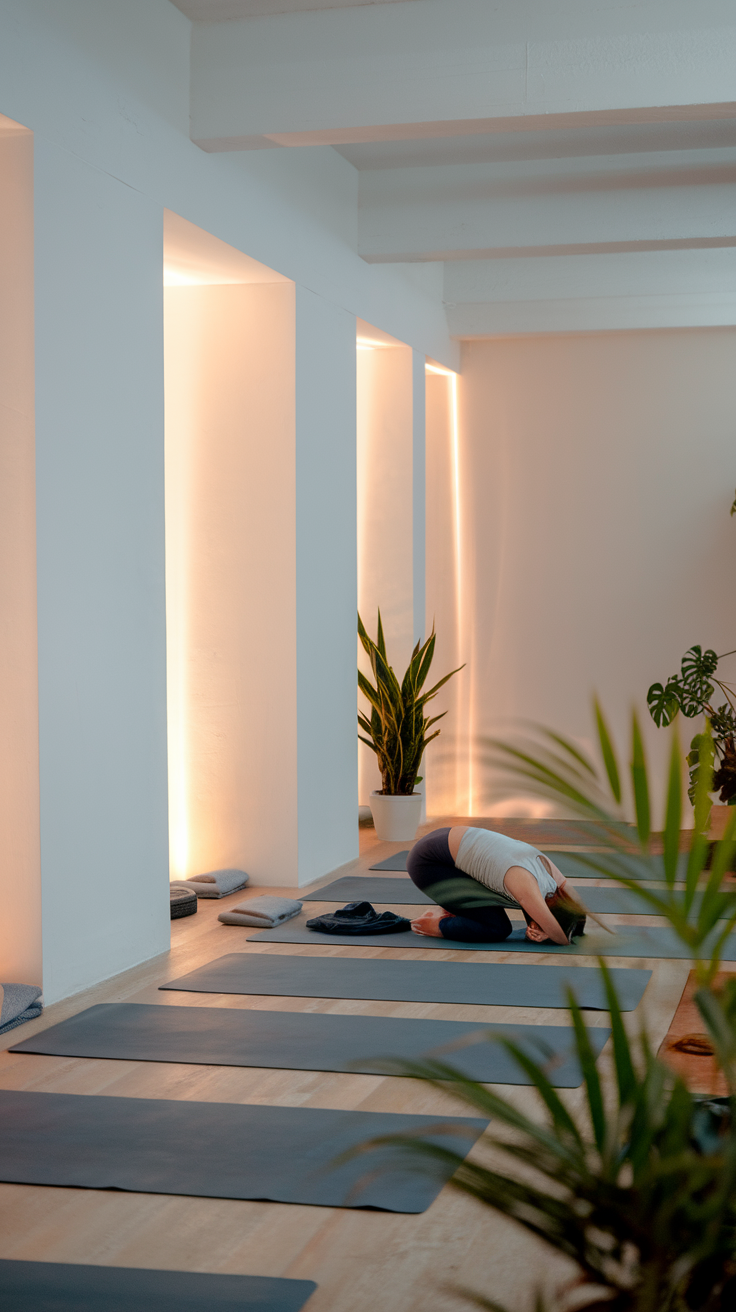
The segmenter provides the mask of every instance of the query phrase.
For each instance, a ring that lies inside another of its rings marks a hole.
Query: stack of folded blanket
[[[263,929],[273,928],[300,913],[302,906],[300,901],[269,895],[262,895],[239,903],[220,914],[217,919],[226,924],[253,926]]]
[[[307,928],[324,933],[351,935],[380,934],[409,931],[412,923],[407,919],[390,912],[378,913],[370,903],[362,901],[350,903],[336,911],[325,914],[307,921]]]
[[[22,984],[8,983],[0,986],[0,1035],[40,1015],[43,1009],[43,1004],[41,1000],[42,991],[39,987]]]
[[[220,898],[239,890],[247,885],[249,878],[248,874],[242,870],[234,869],[220,869],[193,876],[183,882],[194,890],[199,898]]]

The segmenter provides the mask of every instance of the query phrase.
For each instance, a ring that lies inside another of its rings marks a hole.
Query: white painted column
[[[426,600],[426,369],[424,354],[415,350],[412,353],[412,557],[413,579],[413,626],[415,643],[427,637]]]
[[[436,626],[435,670],[438,678],[468,659],[467,643],[463,635],[464,564],[465,560],[459,477],[457,382],[449,373],[441,374],[429,372],[426,379],[427,479],[426,567],[427,571],[427,627]],[[463,670],[441,690],[434,702],[435,714],[448,712],[439,725],[441,732],[428,751],[425,770],[428,811],[433,815],[462,815],[470,812],[468,777],[468,749],[465,723],[467,670]]]
[[[0,612],[2,631],[0,646],[0,942],[0,977],[3,981],[42,984],[39,819],[34,417],[33,303],[33,133],[0,116]]]
[[[41,836],[44,984],[47,1001],[67,995],[167,949],[169,941],[166,745],[162,316],[162,217],[160,209],[134,189],[38,137],[35,142],[36,432]]]
[[[355,317],[301,288],[296,289],[296,551],[297,735],[299,883],[303,885],[358,855],[355,697],[356,587],[356,394]]]
[[[400,343],[367,349],[358,343],[358,579],[359,609],[370,635],[376,637],[377,611],[380,606],[390,662],[401,679],[417,640],[425,637],[425,532],[426,528],[425,421],[425,356]],[[359,792],[361,805],[368,805],[370,790],[382,787],[374,753],[361,743],[359,747]],[[360,653],[362,667],[369,674],[368,660]]]

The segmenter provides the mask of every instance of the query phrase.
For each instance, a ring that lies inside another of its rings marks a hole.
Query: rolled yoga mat
[[[268,955],[264,953],[235,953],[226,955],[182,977],[159,987],[163,990],[274,996],[564,1008],[568,1006],[566,988],[572,987],[580,1007],[605,1011],[607,1004],[599,970],[588,967],[566,968],[540,965],[409,961],[382,958]],[[611,971],[623,1011],[632,1010],[639,1004],[652,972],[631,967]]]
[[[529,1055],[554,1064],[549,1076],[555,1087],[579,1087],[583,1075],[573,1053],[573,1030],[567,1026],[482,1025],[470,1022],[297,1012],[274,1012],[198,1007],[100,1003],[14,1047],[11,1051],[70,1057],[364,1073],[385,1074],[386,1061],[417,1060],[430,1056],[449,1061],[460,1076],[486,1083],[526,1084],[530,1081],[501,1045],[486,1041],[488,1033],[515,1040]],[[601,1051],[611,1031],[597,1027],[588,1032],[596,1055]]]
[[[579,878],[598,878],[606,876],[607,870],[594,867],[604,863],[607,853],[586,853],[588,859],[595,864],[592,868],[583,858],[582,854],[550,851],[544,853],[558,868],[565,876]],[[633,879],[657,881],[665,878],[662,856],[652,856],[643,868],[640,859],[622,857],[621,872]],[[406,872],[408,849],[369,867],[373,871],[381,870],[388,871]],[[687,854],[683,853],[678,858],[678,880],[684,880],[687,863]],[[302,900],[317,900],[317,893]]]
[[[549,942],[536,944],[526,939],[524,926],[514,929],[508,939],[498,942],[467,942],[419,935],[411,931],[389,935],[345,936],[308,931],[303,921],[249,936],[248,941],[299,944],[380,948],[501,952],[517,952],[587,956],[654,958],[691,960],[692,955],[686,946],[680,942],[669,927],[656,928],[640,927],[617,927],[614,935],[596,927],[570,945],[559,945]],[[730,935],[721,954],[723,961],[736,961],[736,933]]]
[[[3,1312],[185,1312],[265,1312],[299,1312],[317,1287],[313,1281],[236,1275],[13,1260],[0,1260],[0,1286]]]
[[[392,879],[366,876],[352,876],[342,878],[303,898],[302,901],[329,902],[347,902],[353,900],[364,900],[381,905],[435,905],[433,901],[407,878]],[[590,886],[579,889],[579,897],[590,911],[599,914],[653,914],[635,892],[612,884],[608,887]],[[736,901],[736,892],[728,894],[732,901]],[[653,891],[664,891],[660,886],[653,886]],[[696,905],[700,899],[699,893],[696,897]]]
[[[338,1157],[376,1137],[426,1132],[427,1141],[466,1154],[486,1127],[488,1120],[305,1108],[0,1090],[0,1182],[279,1202],[330,1207],[371,1208],[400,1213],[421,1213],[429,1207],[453,1172],[442,1160],[436,1162],[430,1175],[387,1145],[338,1163]]]

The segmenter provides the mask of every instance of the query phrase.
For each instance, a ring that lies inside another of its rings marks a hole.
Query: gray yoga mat
[[[566,968],[540,965],[471,963],[346,957],[268,955],[264,953],[232,953],[219,958],[182,977],[159,987],[163,990],[277,996],[560,1008],[567,1007],[567,986],[573,987],[579,1005],[585,1009],[606,1010],[607,1005],[599,969],[587,967]],[[626,1011],[635,1009],[643,995],[652,971],[633,968],[612,970],[621,1008]]]
[[[365,901],[387,905],[399,904],[404,905],[434,905],[432,899],[415,886],[409,877],[392,879],[365,875],[343,877],[302,898],[302,901],[347,903],[351,901]]]
[[[392,879],[367,876],[354,876],[342,878],[305,897],[303,901],[346,903],[355,900],[364,900],[381,905],[434,905],[433,901],[407,878]],[[612,884],[606,887],[588,886],[580,890],[579,896],[590,911],[599,914],[607,913],[620,914],[650,914],[645,903],[631,890]],[[730,896],[736,900],[736,892]]]
[[[544,853],[565,876],[579,878],[601,878],[607,871],[591,868],[577,853],[552,851]],[[664,879],[663,857],[659,856],[652,856],[643,870],[640,863],[624,857],[621,871],[629,878],[655,881]],[[377,870],[406,872],[406,863],[409,850],[399,853],[369,867],[370,870]],[[684,879],[687,862],[687,854],[680,854],[678,862],[678,879]],[[606,853],[591,853],[587,854],[591,861],[605,863]],[[303,900],[317,900],[316,893]]]
[[[486,1126],[488,1120],[290,1107],[0,1090],[0,1182],[279,1202],[319,1206],[380,1209],[392,1212],[421,1213],[429,1207],[452,1172],[441,1160],[436,1163],[431,1174],[421,1171],[388,1146],[376,1148],[344,1162],[336,1159],[379,1135],[426,1133],[427,1141],[467,1153]]]
[[[3,1312],[185,1312],[276,1312],[299,1312],[318,1286],[312,1281],[236,1275],[13,1260],[0,1260],[0,1286]]]
[[[410,850],[406,849],[370,866],[369,869],[373,870],[396,871],[400,871],[407,872],[406,859]]]
[[[617,855],[613,863],[609,858],[611,854],[604,852],[587,852],[584,859],[582,854],[567,852],[547,852],[543,853],[556,865],[563,875],[573,878],[602,878],[607,876],[611,870],[618,870],[629,879],[649,881],[665,881],[665,874],[662,856],[652,856],[645,862],[638,858]],[[677,880],[681,881],[685,879],[688,857],[687,853],[681,853],[678,858]]]
[[[343,936],[307,930],[303,921],[249,936],[249,941],[356,947],[500,952],[514,951],[532,953],[616,957],[635,957],[691,960],[691,954],[668,927],[657,928],[639,927],[626,928],[618,927],[615,936],[595,927],[571,945],[558,945],[548,942],[537,944],[525,939],[525,927],[520,926],[504,941],[492,943],[465,942],[419,935],[410,931],[385,935]],[[736,932],[729,937],[721,956],[724,961],[736,961]]]
[[[555,1062],[551,1080],[556,1087],[578,1087],[583,1077],[573,1053],[573,1032],[569,1027],[490,1025],[468,1022],[295,1012],[277,1012],[133,1004],[99,1004],[15,1046],[11,1051],[57,1056],[339,1072],[384,1073],[387,1061],[417,1060],[430,1055],[447,1057],[461,1076],[487,1083],[527,1084],[529,1080],[501,1046],[484,1040],[489,1032],[516,1040],[529,1054]],[[599,1054],[609,1035],[607,1028],[590,1030],[592,1046]]]

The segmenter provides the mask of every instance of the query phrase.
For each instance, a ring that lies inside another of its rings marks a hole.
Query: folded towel
[[[269,895],[263,895],[244,901],[221,913],[217,918],[225,924],[255,926],[264,929],[272,928],[299,914],[302,908],[301,901]]]
[[[0,1034],[12,1029],[41,1014],[43,1007],[41,999],[42,991],[40,987],[21,984],[8,983],[1,986]]]
[[[200,874],[190,877],[184,882],[197,893],[199,898],[221,898],[246,886],[249,881],[249,876],[246,872],[236,869],[221,869]]]
[[[409,931],[412,923],[407,919],[390,912],[377,913],[374,907],[368,902],[353,902],[334,912],[330,912],[307,921],[307,928],[324,933],[347,935],[379,934]]]

